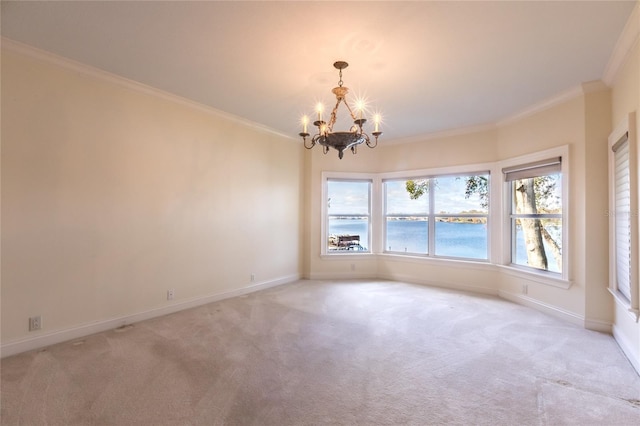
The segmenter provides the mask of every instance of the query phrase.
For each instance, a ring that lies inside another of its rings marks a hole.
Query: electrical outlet
[[[352,263],[350,266],[351,270],[351,271],[355,271],[356,269],[356,265]]]
[[[255,274],[253,273],[251,273],[250,277],[250,281],[253,282],[255,281]]]
[[[175,293],[175,289],[171,289],[167,290],[167,300],[174,300]]]
[[[42,321],[41,316],[37,315],[39,316],[30,317],[29,320],[29,331],[41,330],[42,326]]]
[[[522,294],[528,294],[528,285],[526,284],[522,284]]]

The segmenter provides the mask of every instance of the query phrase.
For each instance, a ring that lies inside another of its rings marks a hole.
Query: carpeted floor
[[[586,330],[501,299],[395,282],[363,281],[330,282],[301,281],[167,316],[1,360],[1,425],[399,425],[453,424],[458,425],[640,425],[640,379],[611,336]]]

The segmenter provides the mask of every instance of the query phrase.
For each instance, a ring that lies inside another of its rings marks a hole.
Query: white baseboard
[[[93,334],[113,329],[127,324],[131,324],[207,304],[289,283],[301,279],[298,273],[276,279],[262,282],[250,286],[237,289],[176,302],[170,305],[116,318],[98,321],[62,330],[55,331],[35,337],[23,339],[3,344],[0,348],[0,357],[4,358],[20,353],[87,336]]]
[[[502,290],[498,290],[498,296],[505,299],[531,308],[543,312],[547,314],[567,321],[578,326],[585,327],[585,318],[572,312],[547,304],[521,294],[516,294]]]
[[[367,273],[349,272],[336,273],[334,272],[330,272],[328,273],[312,273],[309,275],[309,279],[314,280],[348,280],[365,279],[369,279],[373,280],[379,278],[374,274]]]
[[[428,286],[461,291],[491,295],[498,295],[497,289],[493,288],[476,286],[466,285],[462,285],[458,283],[436,281],[427,279],[418,278],[414,276],[406,276],[399,274],[379,274],[378,277],[380,279],[403,282]]]
[[[636,352],[633,347],[626,338],[622,332],[621,334],[615,324],[612,331],[614,338],[625,355],[638,374],[640,375],[640,353]]]

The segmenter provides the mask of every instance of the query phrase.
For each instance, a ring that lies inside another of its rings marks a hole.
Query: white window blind
[[[631,199],[629,149],[628,137],[626,135],[611,148],[614,152],[614,172],[615,210],[614,214],[615,226],[615,248],[617,289],[627,300],[631,300],[631,292],[630,288],[631,276]]]

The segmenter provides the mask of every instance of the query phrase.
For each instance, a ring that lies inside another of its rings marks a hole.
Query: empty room
[[[640,425],[640,234],[638,130],[640,123],[640,0],[579,1],[1,1],[1,145],[0,420],[1,425],[565,425]]]

